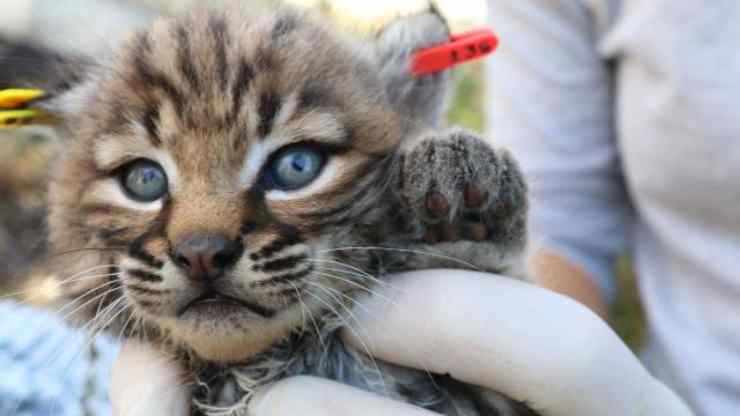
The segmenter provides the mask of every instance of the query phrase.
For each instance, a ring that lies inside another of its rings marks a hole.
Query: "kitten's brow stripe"
[[[296,15],[290,13],[279,17],[275,23],[271,32],[272,40],[278,40],[296,29],[298,25],[298,20]]]
[[[271,133],[275,117],[281,106],[281,98],[274,92],[269,91],[267,92],[263,92],[260,98],[258,113],[260,120],[258,127],[258,134],[260,138],[264,138]]]
[[[275,71],[277,66],[275,58],[272,51],[268,50],[264,45],[260,45],[257,50],[255,56],[255,62],[256,68],[260,71],[268,72]]]
[[[80,207],[81,212],[86,216],[99,215],[109,216],[118,215],[125,215],[130,213],[130,210],[118,206],[101,203],[89,203],[91,204],[86,204]]]
[[[227,31],[227,25],[225,19],[220,16],[212,16],[209,20],[208,24],[215,41],[214,51],[216,55],[216,69],[221,90],[225,92],[228,88],[227,63],[226,49],[230,42]]]
[[[340,102],[325,89],[307,86],[300,91],[298,95],[298,111],[293,116],[294,119],[297,115],[304,114],[314,108],[325,108],[331,110],[336,110],[341,109],[342,106]]]
[[[249,89],[251,83],[255,76],[255,72],[253,68],[249,63],[242,61],[239,65],[236,78],[232,90],[232,119],[236,119],[236,117],[240,112],[243,102],[243,98]]]
[[[138,269],[132,269],[128,270],[128,274],[132,277],[142,280],[147,282],[158,283],[163,281],[162,277],[156,274],[142,270]]]
[[[158,123],[160,118],[159,109],[153,106],[151,108],[147,109],[143,116],[143,120],[142,122],[144,127],[147,132],[147,137],[150,142],[153,146],[158,147],[162,144],[161,139],[159,135]]]
[[[180,25],[175,29],[178,46],[178,64],[180,70],[191,87],[196,93],[201,91],[201,82],[194,64],[191,50],[190,39],[187,30],[184,26]]]
[[[148,84],[150,87],[159,89],[171,100],[178,114],[182,114],[185,104],[185,100],[183,95],[165,75],[151,67],[148,62],[151,54],[151,44],[146,34],[143,34],[138,37],[138,41],[134,51],[135,56],[133,64],[137,76],[144,84]]]
[[[86,204],[80,207],[81,210],[86,216],[98,214],[99,215],[111,215],[116,209],[116,207],[111,205],[99,203],[93,203],[89,204]]]

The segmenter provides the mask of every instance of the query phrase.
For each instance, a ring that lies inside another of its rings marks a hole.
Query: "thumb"
[[[184,378],[181,369],[171,360],[149,346],[133,342],[128,342],[123,347],[112,370],[112,379],[109,393],[114,416],[188,416],[190,407],[189,389],[183,383]]]

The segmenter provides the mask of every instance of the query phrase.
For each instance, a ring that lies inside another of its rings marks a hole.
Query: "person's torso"
[[[593,0],[591,4],[598,13],[611,13],[602,30],[599,46],[604,58],[615,61],[616,133],[626,181],[639,219],[635,236],[635,254],[643,297],[651,326],[651,340],[645,354],[646,362],[657,375],[663,377],[703,415],[729,415],[740,411],[740,3],[736,0],[649,0]]]

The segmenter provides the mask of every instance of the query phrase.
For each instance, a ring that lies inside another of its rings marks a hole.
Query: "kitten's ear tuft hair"
[[[394,106],[403,115],[431,126],[438,126],[443,120],[450,74],[448,70],[415,78],[411,71],[412,56],[415,51],[450,41],[450,32],[446,21],[431,2],[429,8],[422,12],[392,21],[378,32],[376,39],[377,58],[380,66],[380,75],[384,82],[387,95]]]
[[[79,118],[82,113],[86,111],[90,103],[90,98],[93,93],[90,78],[92,63],[80,58],[65,58],[56,60],[53,64],[53,73],[49,78],[39,83],[39,87],[46,91],[46,97],[38,102],[38,107],[56,118],[58,122],[54,127],[62,131],[68,130]]]

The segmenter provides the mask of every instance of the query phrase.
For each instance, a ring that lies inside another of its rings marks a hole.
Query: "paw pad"
[[[437,192],[432,192],[426,196],[425,206],[429,214],[434,218],[441,218],[446,217],[449,213],[450,209],[450,205],[446,198],[441,194]]]
[[[487,198],[487,193],[479,188],[479,187],[471,183],[465,185],[463,193],[466,206],[475,208],[483,205]]]

